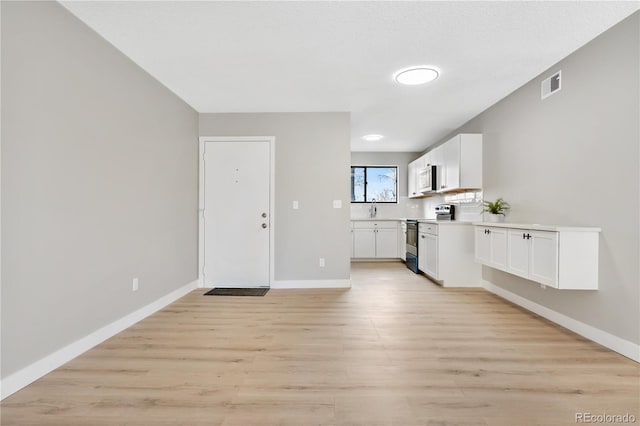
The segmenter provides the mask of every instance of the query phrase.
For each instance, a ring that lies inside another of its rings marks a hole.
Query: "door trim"
[[[205,143],[214,142],[269,142],[270,164],[269,206],[270,210],[269,219],[269,286],[275,281],[274,277],[275,253],[275,188],[275,136],[201,136],[199,139],[199,178],[198,191],[199,195],[198,208],[198,288],[204,288],[204,187],[204,153]]]

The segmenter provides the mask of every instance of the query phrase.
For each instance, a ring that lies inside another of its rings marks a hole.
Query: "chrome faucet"
[[[370,217],[371,218],[375,218],[377,213],[377,210],[376,201],[374,197],[371,202],[371,205],[369,209]]]

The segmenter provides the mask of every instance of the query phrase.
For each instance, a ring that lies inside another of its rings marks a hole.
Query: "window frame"
[[[399,171],[400,167],[397,165],[351,165],[351,189],[353,192],[353,168],[365,168],[364,201],[350,201],[351,204],[369,204],[373,201],[366,201],[367,197],[367,183],[368,185],[367,176],[367,168],[396,168],[395,197],[395,201],[381,201],[375,200],[376,204],[399,204]]]

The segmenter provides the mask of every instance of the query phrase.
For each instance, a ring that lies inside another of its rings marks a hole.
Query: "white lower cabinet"
[[[530,279],[552,287],[558,288],[559,273],[558,266],[559,259],[558,252],[558,232],[531,231],[527,233],[527,240],[530,241],[529,266],[529,273]]]
[[[398,221],[352,221],[353,241],[353,258],[398,258]]]
[[[481,277],[481,271],[479,265],[474,262],[473,249],[474,230],[472,226],[454,223],[441,224],[427,223],[419,223],[418,248],[418,266],[419,270],[435,281],[446,287],[476,287],[480,285]]]
[[[362,229],[358,228],[353,229],[354,235],[354,247],[353,251],[354,253],[353,258],[371,258],[375,257],[376,250],[375,237],[375,230],[366,228]]]
[[[551,287],[558,288],[558,233],[547,231],[537,231],[518,229],[512,229],[508,231],[508,263],[507,272],[544,284]]]
[[[513,274],[526,278],[529,278],[529,241],[525,239],[526,233],[521,230],[508,230],[507,259],[507,266],[506,271]]]
[[[475,227],[475,257],[478,262],[486,264],[498,269],[503,270],[507,270],[507,229],[480,227]]]
[[[421,234],[420,238],[422,243],[424,253],[419,261],[419,265],[423,264],[423,272],[439,280],[438,267],[438,236],[429,234]]]
[[[389,228],[383,227],[377,227],[375,238],[376,251],[375,256],[379,258],[398,258],[398,234],[397,223],[394,223],[394,226]]]
[[[475,238],[475,258],[477,262],[557,289],[575,289],[592,290],[598,288],[598,260],[599,228],[543,227],[549,230],[538,229],[543,225],[536,225],[536,228],[526,228],[522,225],[510,224],[483,224],[476,225]],[[506,253],[506,268],[502,263],[502,253]],[[506,238],[500,237],[506,233]],[[494,252],[499,254],[494,256]]]

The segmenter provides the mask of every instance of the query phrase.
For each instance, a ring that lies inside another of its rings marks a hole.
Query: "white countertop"
[[[350,221],[398,221],[415,220],[421,223],[432,223],[440,225],[471,225],[473,222],[459,221],[437,221],[436,219],[420,218],[384,218],[380,217],[376,218],[371,218],[365,217],[367,218],[351,218]]]
[[[546,231],[553,231],[557,232],[562,231],[585,232],[601,232],[601,228],[597,227],[562,226],[552,225],[530,224],[499,222],[473,222],[473,225],[481,226],[494,227],[537,230]]]
[[[430,223],[440,225],[472,225],[472,222],[464,221],[446,221],[444,220],[438,221],[434,219],[417,219],[418,223]]]
[[[404,218],[385,218],[379,217],[375,218],[371,218],[365,217],[367,218],[352,218],[349,220],[354,221],[400,221],[407,220]]]

